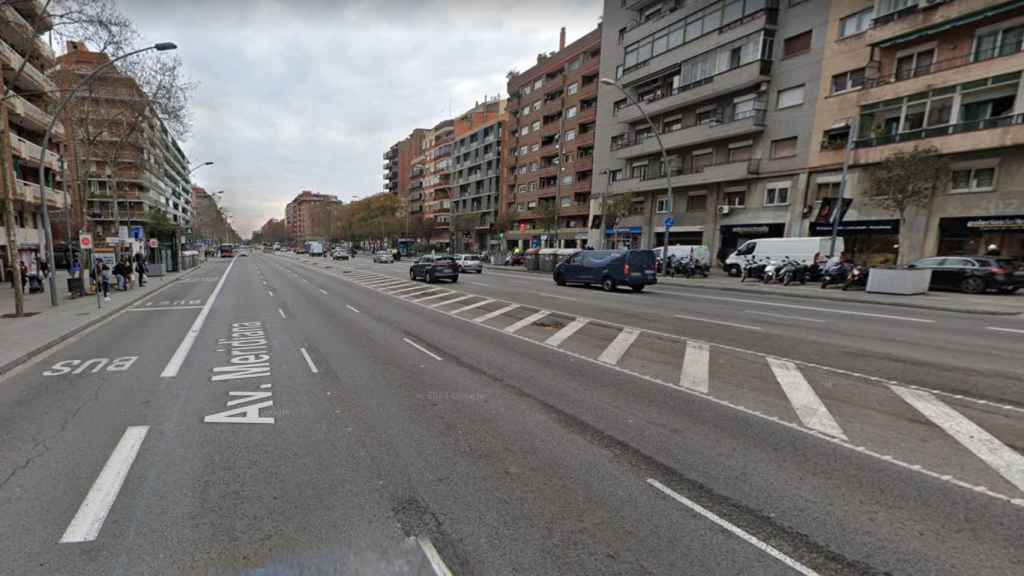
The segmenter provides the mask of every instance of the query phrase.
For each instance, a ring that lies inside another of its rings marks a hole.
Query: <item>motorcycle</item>
[[[809,267],[801,262],[796,260],[788,260],[779,272],[778,277],[785,286],[789,286],[793,281],[798,281],[804,285],[809,271]]]
[[[790,261],[789,256],[784,256],[781,261],[770,261],[765,268],[764,273],[761,278],[762,283],[767,284],[781,280],[781,271]]]
[[[854,268],[853,264],[849,262],[835,262],[825,267],[821,281],[820,287],[824,289],[833,284],[845,284],[847,279]]]
[[[749,278],[758,279],[763,279],[766,269],[769,264],[769,262],[767,258],[759,260],[747,256],[741,271],[740,282],[745,282],[745,280]]]
[[[866,287],[869,273],[869,268],[858,266],[854,266],[843,285],[841,289],[845,291],[854,286],[861,287]]]

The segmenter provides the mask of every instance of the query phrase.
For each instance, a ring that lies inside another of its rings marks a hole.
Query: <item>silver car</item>
[[[483,268],[481,259],[478,255],[468,254],[455,255],[455,260],[458,266],[460,272],[464,273],[471,272],[482,274]]]
[[[391,254],[386,251],[377,251],[372,257],[372,261],[375,263],[393,263],[393,259]]]

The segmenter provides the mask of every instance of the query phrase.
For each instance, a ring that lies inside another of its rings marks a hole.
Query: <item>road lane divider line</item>
[[[410,345],[436,360],[441,361],[442,359],[441,357],[422,346],[408,338],[402,338],[406,343]]]
[[[317,368],[312,359],[305,348],[301,346],[300,351],[306,362],[311,372],[315,374],[319,372]]]
[[[455,293],[454,291],[447,291],[420,298],[413,300],[418,303],[427,301],[442,297],[451,295]]]
[[[447,300],[440,302],[432,304],[431,305],[432,308],[436,308],[442,306],[466,300],[474,297],[474,295],[464,295],[457,298],[451,300]]]
[[[96,539],[137,455],[148,432],[149,426],[132,426],[127,428],[91,487],[75,515],[60,539],[59,543],[72,543],[92,541]]]
[[[586,318],[580,318],[578,317],[573,320],[547,339],[544,343],[556,348],[566,340],[586,325],[590,320]]]
[[[139,308],[137,307],[127,308],[126,311],[157,311],[180,310],[185,310],[200,309],[204,306],[194,305],[184,305],[182,306],[168,306],[164,307],[158,306],[150,306]]]
[[[820,323],[824,323],[824,320],[814,318],[771,313],[752,310],[745,310],[746,313],[777,318],[805,322]]]
[[[436,576],[453,576],[453,575],[428,537],[417,537],[416,539],[421,549],[428,560],[433,571]]]
[[[177,376],[204,324],[208,315],[214,304],[236,260],[233,258],[222,275],[210,296],[176,350],[164,368],[161,374],[161,378],[172,378]]]
[[[541,310],[514,323],[504,329],[505,332],[514,333],[525,327],[530,325],[550,314],[550,312],[545,310]]]
[[[787,361],[769,357],[767,361],[777,381],[780,385],[801,422],[806,426],[820,432],[846,440],[845,434],[814,390],[806,380],[795,364]]]
[[[357,313],[361,313],[359,310],[350,305],[346,305],[346,309],[347,308],[353,312],[359,314]]]
[[[461,307],[450,312],[453,315],[470,310],[475,309],[496,301],[497,300],[485,298],[483,300]]]
[[[804,576],[818,576],[817,572],[796,560],[786,555],[769,544],[759,539],[737,526],[731,523],[695,502],[685,497],[652,478],[648,478],[647,483],[664,494],[717,525],[769,555]]]
[[[1020,490],[1024,492],[1024,456],[1007,446],[991,434],[930,393],[898,386],[891,386],[892,390],[915,409],[986,463],[1004,478]]]
[[[401,291],[407,288],[418,287],[422,287],[422,284],[417,283],[409,281],[402,281],[404,282],[383,288],[380,291],[387,294],[393,294],[397,292]]]
[[[1011,333],[1024,334],[1024,329],[1017,329],[1001,327],[988,326],[987,329],[989,330],[1003,332]]]
[[[537,292],[537,295],[552,298],[570,301],[574,302],[579,301],[575,298],[548,293],[542,292]]]
[[[328,295],[328,292],[325,290],[321,288],[318,288],[318,289],[322,294],[327,295]]]
[[[281,308],[278,308],[278,312],[282,319],[286,319],[287,318],[285,314]]]
[[[392,277],[387,278],[374,280],[364,283],[364,286],[375,288],[382,288],[388,285],[392,285],[401,283],[409,281],[406,279],[400,279]]]
[[[686,388],[706,394],[709,392],[709,367],[710,347],[706,342],[687,341],[683,364],[681,369],[679,385]]]
[[[640,334],[640,330],[632,328],[623,328],[613,341],[611,341],[597,359],[600,362],[613,365],[617,365],[620,360]]]
[[[478,323],[482,323],[488,320],[495,318],[520,307],[518,304],[511,304],[497,310],[486,313],[473,319],[474,322]]]
[[[268,289],[268,295],[272,297],[274,296],[274,295],[273,291],[269,291]]]
[[[689,291],[679,295],[690,297],[760,305],[815,311],[830,313],[889,319],[922,323],[935,323],[935,320],[895,315],[834,309],[804,305],[789,304],[748,299],[714,296],[702,294],[696,294]]]
[[[743,324],[723,321],[686,315],[676,314],[673,317],[683,319],[716,324],[723,325],[757,331],[764,331],[761,327]]]

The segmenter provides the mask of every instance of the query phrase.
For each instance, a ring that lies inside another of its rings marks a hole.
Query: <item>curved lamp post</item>
[[[150,46],[132,51],[112,59],[95,69],[86,77],[69,91],[59,103],[52,116],[44,136],[41,148],[39,162],[39,181],[44,233],[46,240],[47,260],[52,269],[49,280],[51,306],[58,306],[58,299],[56,287],[56,270],[52,268],[54,264],[54,256],[52,232],[48,212],[45,173],[45,158],[52,131],[60,115],[67,104],[81,88],[88,84],[101,72],[121,60],[150,50],[163,51],[175,50],[178,46],[171,42],[161,42]],[[69,209],[65,205],[65,210]]]
[[[208,166],[214,165],[214,161],[208,161],[201,163],[192,168],[188,173],[189,176],[197,170],[203,167]]]
[[[668,198],[667,207],[668,214],[672,214],[674,201],[667,153],[660,137],[659,132],[646,112],[640,105],[638,101],[632,96],[616,81],[608,78],[600,78],[600,84],[616,87],[628,101],[640,111],[650,128],[658,143],[662,158],[662,171],[665,178]],[[650,224],[651,228],[650,243],[650,249],[656,248],[655,220],[656,216],[656,198],[652,201]],[[665,225],[663,263],[667,262],[667,250],[669,234],[669,227]]]

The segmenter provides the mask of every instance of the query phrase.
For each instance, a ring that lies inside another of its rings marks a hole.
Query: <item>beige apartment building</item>
[[[314,215],[340,203],[339,199],[334,195],[323,194],[305,190],[300,193],[290,202],[286,206],[286,225],[289,243],[298,244],[311,240],[323,240],[328,239],[323,236],[324,231],[318,228]]]

